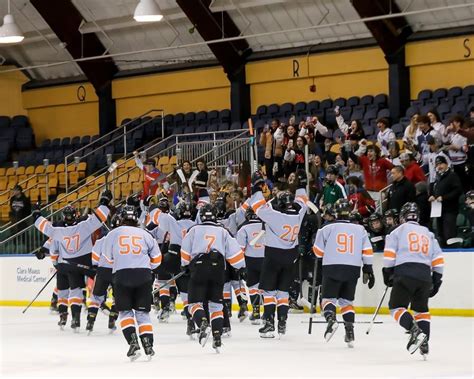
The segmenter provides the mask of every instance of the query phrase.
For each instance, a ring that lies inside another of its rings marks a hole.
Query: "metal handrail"
[[[22,181],[17,183],[17,185],[19,185],[29,181],[35,178],[39,175],[43,175],[41,174],[35,174],[30,177],[27,178]],[[1,193],[0,192],[0,196],[7,194],[12,191],[12,189],[8,189]],[[22,190],[29,190],[35,187],[38,183],[35,183],[35,185],[28,187]],[[1,206],[9,202],[11,198],[11,196],[10,196],[7,201],[0,203],[0,207]]]
[[[68,178],[67,176],[68,168],[71,164],[75,164],[75,162],[68,163],[69,158],[78,156],[78,152],[82,151],[93,145],[97,145],[101,140],[110,135],[112,135],[122,128],[124,132],[108,141],[104,144],[102,144],[93,150],[86,154],[80,157],[81,160],[89,156],[99,150],[105,147],[122,138],[124,139],[124,151],[123,156],[125,157],[127,154],[127,135],[134,132],[136,130],[153,121],[153,117],[141,123],[132,129],[127,131],[126,127],[133,122],[145,116],[154,112],[161,112],[162,132],[162,138],[164,138],[164,111],[161,109],[152,109],[141,115],[132,119],[120,127],[110,132],[85,146],[80,148],[69,154],[64,158],[64,170],[66,175],[65,182],[65,189],[68,194]]]

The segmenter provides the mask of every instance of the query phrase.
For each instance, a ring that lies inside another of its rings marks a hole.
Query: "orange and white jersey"
[[[228,230],[216,223],[210,222],[206,222],[196,225],[189,229],[182,242],[181,249],[181,262],[183,266],[187,265],[197,256],[201,254],[208,254],[211,250],[216,250],[224,257],[227,262],[237,269],[245,266],[244,253],[236,239],[231,236]]]
[[[97,240],[96,241],[92,249],[92,264],[97,266],[99,267],[112,268],[112,264],[108,262],[104,255],[103,254],[103,243],[106,237],[106,236],[105,236]]]
[[[251,220],[241,225],[237,233],[236,239],[244,251],[246,257],[260,258],[264,258],[264,249],[265,245],[263,236],[254,246],[250,246],[250,242],[262,231],[262,222],[258,220]]]
[[[373,257],[373,250],[367,232],[363,226],[357,224],[353,224],[348,221],[338,220],[321,228],[317,232],[313,247],[313,251],[318,258],[322,258],[323,266],[328,265],[346,265],[360,267],[364,264],[372,265]]]
[[[410,221],[400,225],[387,236],[385,241],[384,256],[384,267],[397,267],[408,264],[422,264],[431,270],[423,270],[427,272],[435,271],[441,274],[443,274],[444,260],[440,246],[433,233],[429,231],[426,227],[422,226],[415,222]]]
[[[63,259],[67,259],[76,258],[91,253],[92,247],[92,243],[91,236],[95,231],[101,227],[102,223],[106,221],[109,211],[108,207],[104,206],[100,206],[95,210],[95,214],[90,215],[86,220],[78,222],[77,224],[69,226],[53,226],[52,223],[43,217],[39,217],[35,223],[36,228],[49,237],[53,241],[55,241],[55,249],[59,255],[58,263],[61,263]]]
[[[161,263],[162,258],[160,250],[156,241],[149,232],[140,228],[131,226],[121,226],[107,233],[102,248],[102,253],[107,262],[112,265],[114,273],[120,270],[126,269],[143,268],[147,268],[152,270],[158,267]]]

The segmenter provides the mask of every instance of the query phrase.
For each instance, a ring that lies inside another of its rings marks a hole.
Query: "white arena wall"
[[[474,249],[460,251],[445,251],[445,272],[440,292],[430,302],[430,307],[433,315],[474,316]],[[26,306],[33,298],[55,271],[49,259],[39,260],[30,255],[0,255],[0,306]],[[382,264],[382,254],[376,253],[374,259],[374,270],[377,282],[371,291],[359,280],[355,303],[356,311],[360,313],[371,313],[377,305],[385,288],[383,282],[381,270]],[[55,279],[53,279],[46,289],[42,293],[35,302],[33,306],[48,306],[52,291],[55,285]],[[387,313],[388,294],[382,307],[382,313]]]

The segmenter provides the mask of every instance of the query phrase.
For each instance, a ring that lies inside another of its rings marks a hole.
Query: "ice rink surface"
[[[418,352],[411,356],[405,349],[407,337],[389,316],[379,316],[383,324],[374,325],[370,335],[365,334],[367,324],[357,324],[355,331],[355,348],[349,350],[343,341],[344,329],[342,324],[328,344],[323,339],[324,324],[313,324],[313,334],[308,336],[307,314],[290,314],[287,335],[282,339],[261,339],[257,332],[258,327],[245,320],[242,324],[237,321],[235,311],[232,320],[232,337],[223,339],[222,354],[216,354],[209,343],[203,348],[185,335],[185,323],[178,314],[173,315],[168,324],[159,324],[153,311],[156,355],[150,363],[142,357],[136,362],[130,362],[126,356],[128,347],[119,330],[110,335],[107,330],[107,317],[99,312],[94,333],[89,337],[84,330],[85,318],[83,314],[80,334],[74,334],[68,325],[63,332],[57,326],[58,316],[45,308],[31,308],[23,315],[20,308],[4,307],[0,309],[1,336],[0,357],[1,377],[120,377],[137,378],[145,376],[162,377],[392,377],[413,378],[417,377],[472,378],[474,374],[473,362],[474,318],[432,317],[432,335],[428,360],[424,361]],[[359,315],[357,321],[370,320],[370,315]]]

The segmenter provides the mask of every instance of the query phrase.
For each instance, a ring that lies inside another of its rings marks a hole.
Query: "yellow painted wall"
[[[362,49],[310,55],[309,62],[306,56],[299,56],[292,58],[277,59],[269,61],[261,61],[247,64],[246,69],[247,82],[251,87],[251,94],[252,112],[255,112],[258,106],[264,104],[305,101],[320,100],[327,98],[358,96],[369,94],[388,93],[388,67],[381,50],[377,48],[366,48]],[[295,77],[293,73],[294,65],[293,60],[297,60],[299,64],[299,77]],[[315,93],[309,91],[309,87],[313,82],[313,76],[316,87]]]
[[[98,99],[92,86],[87,83],[78,84],[52,87],[24,91],[22,98],[24,107],[28,110],[28,115],[36,137],[36,143],[39,144],[45,139],[60,138],[68,136],[74,136],[93,135],[98,134],[99,130],[98,117]],[[78,87],[82,85],[85,89],[85,99],[82,103],[77,96]]]
[[[23,108],[21,92],[22,85],[29,80],[21,71],[17,71],[8,73],[1,73],[1,71],[15,68],[12,66],[2,66],[0,69],[0,115],[12,116],[17,115],[27,115],[27,111]]]
[[[118,124],[124,118],[137,116],[153,108],[164,109],[165,113],[172,114],[190,112],[217,110],[230,108],[230,83],[221,67],[188,70],[113,80],[112,90],[113,96],[116,100]]]
[[[460,37],[438,40],[417,42],[408,44],[406,48],[406,65],[410,67],[411,98],[415,99],[420,91],[424,89],[436,89],[442,87],[465,86],[474,84],[474,34]]]

